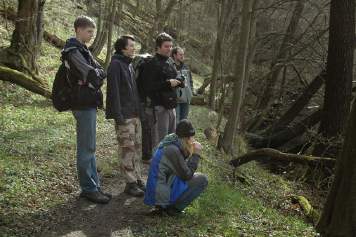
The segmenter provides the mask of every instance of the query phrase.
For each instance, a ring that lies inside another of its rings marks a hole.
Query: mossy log
[[[292,202],[297,204],[302,208],[303,212],[308,219],[314,224],[316,224],[318,221],[320,217],[320,213],[312,207],[312,206],[307,199],[303,196],[293,195],[292,197],[291,195]]]
[[[288,153],[284,153],[274,149],[268,148],[261,148],[263,149],[258,149],[254,151],[250,152],[230,161],[230,164],[235,167],[237,167],[247,163],[254,160],[265,160],[269,159],[273,161],[279,161],[299,163],[303,164],[320,163],[327,166],[331,167],[335,166],[336,160],[332,158],[311,156]]]
[[[0,65],[0,80],[5,81],[7,81],[20,86],[32,92],[43,96],[47,98],[51,98],[51,92],[47,86],[35,80],[31,77],[19,71],[6,67]]]

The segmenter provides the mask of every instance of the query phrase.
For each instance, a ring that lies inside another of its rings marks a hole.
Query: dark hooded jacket
[[[170,62],[169,57],[166,57],[157,53],[147,64],[145,64],[142,70],[140,78],[138,81],[138,85],[141,97],[144,102],[147,102],[147,97],[152,102],[148,103],[152,106],[164,106],[165,102],[165,95],[170,95],[176,99],[176,88],[172,88],[169,79],[175,79],[177,76],[177,72],[173,64]]]
[[[91,108],[101,108],[103,105],[103,98],[102,93],[100,89],[106,76],[106,74],[101,66],[93,57],[86,45],[82,44],[75,38],[71,38],[66,41],[66,43],[62,52],[62,59],[68,63],[70,68],[69,71],[69,78],[72,83],[73,87],[72,110],[79,110]]]
[[[123,123],[125,119],[128,119],[140,116],[140,101],[136,84],[134,77],[134,72],[131,63],[132,59],[119,53],[115,53],[112,57],[110,65],[108,69],[107,93],[106,104],[106,119],[115,119],[119,123]]]

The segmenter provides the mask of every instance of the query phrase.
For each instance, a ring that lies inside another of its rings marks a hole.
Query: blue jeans
[[[99,185],[100,187],[99,178],[97,172],[95,152],[96,148],[96,116],[97,112],[95,108],[90,109],[82,110],[76,110],[72,112],[76,120],[77,146],[77,169],[78,177],[80,185],[82,191],[89,192],[93,192],[98,191]]]
[[[187,119],[189,112],[189,103],[178,103],[176,109],[176,123],[178,124],[180,120],[185,119]]]
[[[181,211],[183,210],[195,199],[205,190],[208,184],[208,180],[205,174],[196,173],[188,182],[187,180],[188,188],[182,195],[181,195],[173,206],[177,209]]]

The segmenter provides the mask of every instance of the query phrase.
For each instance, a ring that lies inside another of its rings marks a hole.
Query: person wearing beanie
[[[195,130],[190,121],[186,119],[182,119],[177,125],[176,132],[168,135],[160,142],[154,153],[150,166],[146,187],[144,202],[147,205],[156,207],[156,211],[170,215],[176,215],[182,213],[184,209],[206,189],[208,182],[207,176],[196,172],[200,158],[202,147],[194,138],[195,134]]]

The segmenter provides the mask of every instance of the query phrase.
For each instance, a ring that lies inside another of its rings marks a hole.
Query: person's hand
[[[197,141],[193,142],[193,144],[194,149],[193,153],[196,154],[200,155],[202,150],[202,145],[198,142]]]
[[[169,81],[171,85],[172,88],[176,87],[180,84],[182,83],[178,80],[176,79],[169,79]]]

